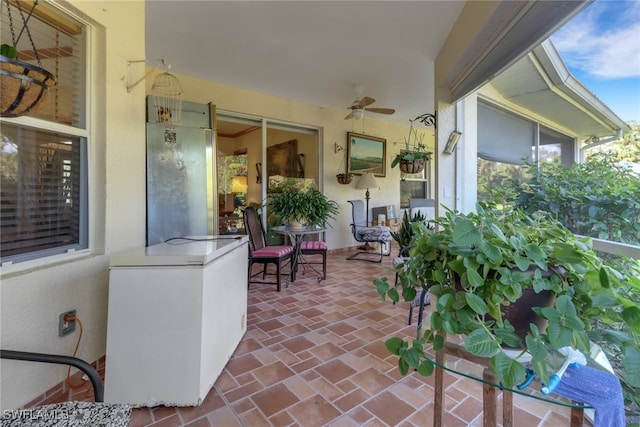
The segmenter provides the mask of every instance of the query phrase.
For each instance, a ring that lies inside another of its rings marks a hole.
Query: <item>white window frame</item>
[[[400,195],[402,195],[401,187],[403,182],[422,182],[424,186],[425,190],[425,195],[418,198],[431,198],[430,193],[429,178],[431,174],[431,160],[425,160],[425,168],[419,173],[422,177],[418,178],[411,175],[417,175],[415,174],[406,174],[401,172],[400,176],[399,191]],[[401,209],[409,209],[408,200],[406,206],[403,205],[402,197],[400,197],[399,204]]]
[[[93,127],[92,103],[94,99],[95,85],[93,74],[93,65],[96,59],[94,45],[94,27],[86,20],[76,14],[53,3],[47,3],[47,7],[53,8],[62,15],[71,18],[82,26],[85,32],[84,40],[85,58],[85,64],[81,69],[85,73],[84,96],[84,111],[80,111],[84,116],[84,127],[77,127],[26,116],[14,118],[0,118],[0,125],[5,122],[22,127],[28,127],[52,133],[59,133],[79,138],[84,141],[81,151],[81,159],[82,181],[80,192],[81,218],[79,224],[80,244],[64,246],[12,256],[1,260],[0,270],[3,274],[17,272],[39,266],[72,260],[92,254],[92,243],[95,237],[91,229],[92,216],[90,208],[93,190],[91,177],[96,164],[92,154],[92,141],[96,139],[92,131]]]

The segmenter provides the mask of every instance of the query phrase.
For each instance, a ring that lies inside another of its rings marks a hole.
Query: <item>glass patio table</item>
[[[570,408],[570,427],[579,427],[583,426],[585,410],[593,420],[593,406],[572,401],[555,393],[546,394],[540,393],[541,385],[540,381],[536,379],[525,387],[521,386],[511,388],[503,386],[489,366],[489,359],[473,355],[464,349],[462,336],[448,337],[443,349],[435,352],[435,357],[430,359],[435,366],[434,426],[443,426],[444,395],[445,391],[444,378],[445,371],[482,383],[483,395],[483,427],[494,427],[498,425],[497,418],[497,393],[499,389],[503,392],[502,405],[502,423],[504,427],[514,426],[513,411],[513,394],[517,394],[551,404]],[[587,366],[613,374],[613,369],[599,346],[593,344],[589,355],[585,355],[587,362]],[[563,363],[562,355],[558,354],[553,367],[559,367]],[[521,350],[513,350],[513,355],[519,354]],[[526,359],[521,361],[526,365]]]
[[[298,259],[301,258],[304,260],[304,256],[301,252],[301,244],[304,239],[307,236],[321,233],[327,230],[325,227],[317,227],[291,228],[288,226],[277,226],[270,229],[277,234],[287,235],[293,243],[294,247],[294,256],[292,264],[292,268],[294,272],[294,281],[298,266]],[[317,280],[319,282],[324,279],[322,273],[315,268],[311,263],[304,263],[302,267],[306,268],[307,264],[318,276]]]

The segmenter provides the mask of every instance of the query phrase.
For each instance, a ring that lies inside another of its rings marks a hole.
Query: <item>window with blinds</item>
[[[0,223],[2,259],[35,252],[48,253],[53,248],[65,247],[65,249],[80,248],[86,245],[80,231],[83,215],[81,196],[83,192],[83,163],[85,141],[81,138],[7,124],[3,124],[1,133],[2,137],[2,198]]]
[[[410,206],[410,199],[421,198],[419,199],[429,198],[428,178],[430,175],[430,161],[425,161],[425,168],[420,172],[414,174],[410,174],[401,172],[400,189],[400,209],[408,209]]]
[[[85,74],[85,31],[79,23],[43,2],[39,2],[33,10],[33,15],[28,21],[27,30],[21,32],[23,25],[23,18],[27,17],[33,3],[31,0],[16,2],[2,0],[0,33],[2,42],[11,45],[17,40],[17,59],[44,69],[56,77],[56,85],[49,90],[43,102],[28,115],[33,117],[81,128],[85,128],[84,100]]]
[[[39,2],[28,24],[29,32],[24,31],[17,44],[18,60],[36,65],[55,75],[57,83],[47,94],[45,104],[29,112],[28,116],[39,120],[2,119],[0,125],[0,194],[0,262],[18,262],[57,254],[88,247],[87,152],[89,130],[86,120],[87,93],[86,86],[86,26],[47,3]],[[1,27],[2,43],[12,44],[22,28],[23,16],[27,16],[33,1],[2,2]]]

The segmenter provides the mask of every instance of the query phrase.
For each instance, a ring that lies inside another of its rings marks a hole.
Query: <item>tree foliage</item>
[[[513,205],[529,213],[540,211],[551,212],[553,216],[570,229],[573,233],[636,245],[640,245],[640,176],[628,167],[628,162],[640,162],[640,133],[630,133],[618,144],[616,150],[592,152],[585,163],[575,164],[569,168],[556,163],[546,163],[538,167],[531,164],[525,165],[520,173],[501,174],[501,178],[491,178],[498,185],[485,187],[486,196],[504,205]],[[628,318],[640,314],[640,262],[629,259],[607,256],[607,264],[620,271],[625,271],[631,279],[615,286],[616,293],[627,302],[629,309]],[[640,401],[640,392],[630,382],[639,381],[637,369],[630,369],[637,377],[625,377],[621,375],[624,342],[616,343],[611,340],[610,344],[603,347],[616,372],[621,377],[626,399],[636,411]],[[604,316],[593,329],[603,328],[604,334],[616,336],[622,326],[619,322]],[[637,356],[633,355],[627,360],[636,360]],[[504,171],[512,171],[511,166]]]
[[[600,153],[611,153],[617,161],[624,162],[631,162],[640,164],[640,124],[633,124],[629,132],[624,133],[621,140],[606,144],[596,147],[588,151],[589,155]]]
[[[636,245],[640,244],[640,177],[625,165],[621,165],[615,153],[595,153],[584,163],[577,163],[568,168],[556,162],[542,164],[538,167],[533,164],[524,164],[523,169],[523,179],[508,177],[504,179],[502,184],[488,190],[491,198],[502,203],[512,204],[528,213],[539,211],[549,212],[558,220],[577,234]]]

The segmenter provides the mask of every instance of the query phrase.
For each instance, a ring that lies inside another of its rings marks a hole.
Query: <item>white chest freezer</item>
[[[105,383],[105,402],[124,403],[136,406],[199,406],[210,390],[246,331],[248,237],[228,238],[224,236],[203,236],[162,243],[112,257],[109,275],[109,296]]]

